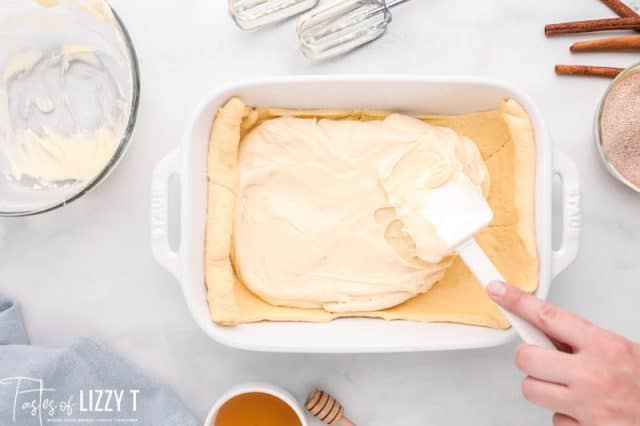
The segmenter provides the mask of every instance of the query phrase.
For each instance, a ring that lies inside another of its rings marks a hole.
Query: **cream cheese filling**
[[[331,312],[352,312],[380,310],[397,305],[418,294],[426,292],[442,278],[451,261],[450,254],[433,229],[420,215],[421,197],[428,196],[428,191],[452,180],[468,183],[487,193],[489,182],[488,172],[475,144],[450,129],[432,126],[411,117],[395,114],[381,121],[366,122],[304,119],[285,117],[267,121],[248,134],[240,145],[237,197],[234,221],[234,261],[237,273],[251,291],[271,304],[307,308],[322,308]]]
[[[32,130],[19,130],[15,133],[15,137],[20,143],[8,149],[7,156],[13,173],[18,177],[28,176],[49,181],[80,180],[90,180],[98,174],[112,158],[118,146],[119,140],[117,135],[109,128],[103,126],[89,133],[79,132],[69,136],[62,136],[46,126],[40,135]]]

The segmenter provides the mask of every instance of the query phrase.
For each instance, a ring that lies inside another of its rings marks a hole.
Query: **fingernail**
[[[498,281],[493,281],[488,284],[487,290],[489,294],[492,298],[497,299],[502,298],[505,294],[507,290],[506,284],[502,282]]]

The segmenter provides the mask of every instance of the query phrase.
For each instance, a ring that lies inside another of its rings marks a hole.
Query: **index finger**
[[[598,331],[596,327],[584,319],[570,312],[563,310],[548,302],[540,299],[508,284],[497,282],[491,282],[488,287],[488,293],[492,300],[509,311],[530,322],[552,338],[567,344],[575,349],[586,347],[594,334]]]

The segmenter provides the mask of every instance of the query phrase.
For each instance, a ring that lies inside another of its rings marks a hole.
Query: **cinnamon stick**
[[[625,69],[621,68],[582,65],[556,65],[555,68],[556,73],[560,75],[573,75],[594,76],[611,78],[615,77]]]
[[[558,23],[545,26],[545,35],[550,36],[561,34],[579,33],[616,30],[625,30],[640,29],[640,17],[626,17],[624,18],[601,19]]]
[[[640,16],[635,10],[628,6],[621,0],[601,0],[606,5],[613,11],[621,17],[636,17]]]
[[[574,43],[570,48],[571,52],[577,53],[578,52],[612,51],[617,51],[640,50],[640,35],[633,35],[629,36],[625,36],[585,41]]]

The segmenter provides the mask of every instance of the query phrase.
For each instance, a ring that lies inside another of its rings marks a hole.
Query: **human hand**
[[[516,364],[527,376],[522,385],[522,391],[526,399],[539,406],[554,411],[553,424],[557,426],[640,426],[640,346],[618,335],[600,328],[575,315],[504,283],[494,282],[488,286],[488,293],[496,303],[533,324],[553,339],[560,350],[556,351],[525,344],[517,349]]]

